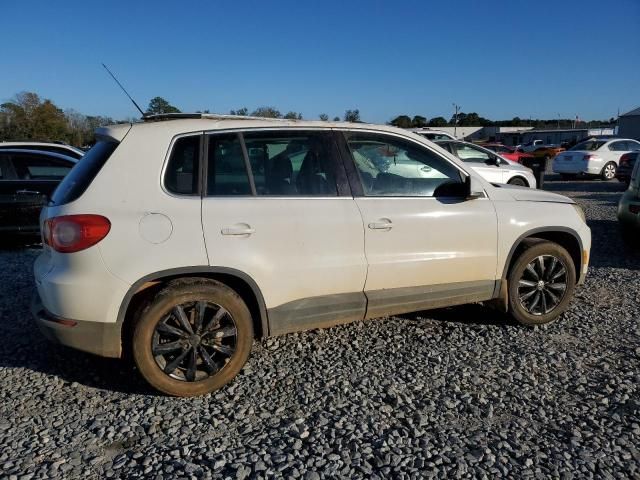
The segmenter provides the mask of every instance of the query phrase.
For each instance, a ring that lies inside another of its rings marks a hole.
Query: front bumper
[[[122,351],[120,326],[115,323],[108,323],[85,321],[78,321],[57,317],[46,310],[43,305],[37,292],[32,299],[31,312],[38,327],[45,337],[51,341],[90,353],[105,357],[120,358]]]

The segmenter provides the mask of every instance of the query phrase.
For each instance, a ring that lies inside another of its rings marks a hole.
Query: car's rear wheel
[[[224,284],[210,280],[195,280],[176,283],[162,290],[144,310],[135,325],[132,342],[133,358],[143,378],[153,387],[166,394],[177,396],[192,396],[205,394],[221,388],[238,374],[248,358],[253,340],[253,329],[250,312],[239,295]]]
[[[602,172],[601,173],[601,178],[606,181],[609,181],[614,179],[616,174],[617,167],[615,163],[613,162],[608,162],[603,168]]]
[[[508,184],[518,186],[522,186],[526,187],[530,186],[528,184],[523,178],[519,177],[514,177],[508,181]]]
[[[559,317],[567,308],[572,298],[575,287],[576,279],[575,267],[572,258],[564,248],[556,243],[541,240],[531,244],[521,252],[510,270],[508,278],[509,302],[509,313],[519,322],[526,325],[539,325],[551,322]]]

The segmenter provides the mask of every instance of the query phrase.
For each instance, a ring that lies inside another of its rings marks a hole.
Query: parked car
[[[612,180],[615,176],[621,157],[626,153],[640,151],[640,142],[632,139],[591,138],[576,145],[569,150],[558,155],[553,162],[553,171],[560,174],[565,179],[572,178],[579,174],[584,174],[590,176],[598,176],[605,180]]]
[[[220,388],[239,372],[249,356],[254,337],[265,337],[418,310],[474,302],[491,302],[528,326],[555,321],[573,299],[574,287],[586,278],[591,238],[582,210],[569,198],[553,193],[506,186],[494,187],[463,162],[418,135],[388,126],[232,117],[203,114],[185,116],[159,116],[152,121],[97,129],[98,142],[61,183],[40,217],[45,245],[33,268],[38,295],[32,307],[38,325],[47,337],[78,349],[113,358],[130,352],[142,376],[155,388],[169,395],[194,396]],[[397,160],[406,166],[392,174],[387,167]],[[427,167],[432,175],[423,177],[421,168]]]
[[[444,140],[442,141],[437,141],[436,144],[455,155],[489,182],[501,184],[508,184],[527,187],[536,188],[537,184],[536,178],[530,169],[512,161],[506,159],[486,148],[468,142],[458,141]]]
[[[422,129],[412,129],[413,132],[427,139],[432,141],[443,140],[449,140],[447,139],[455,140],[456,138],[452,135],[444,131],[439,130],[420,128]]]
[[[0,232],[15,234],[37,234],[39,230],[39,217],[40,211],[60,182],[76,163],[76,159],[64,155],[45,151],[7,148],[0,150]]]
[[[61,154],[76,159],[81,159],[85,152],[78,148],[68,145],[60,143],[32,142],[24,141],[26,142],[0,142],[0,150],[11,149],[23,149],[43,151]]]
[[[519,163],[523,163],[523,159],[533,159],[535,155],[518,151],[513,147],[506,146],[500,143],[485,143],[481,145],[481,146],[494,152],[498,154],[503,158]]]
[[[623,194],[619,202],[617,214],[620,225],[624,236],[627,240],[631,240],[637,248],[640,244],[637,239],[640,238],[640,161],[636,161],[633,169],[628,188]]]
[[[634,167],[640,153],[636,151],[637,152],[632,152],[623,154],[620,158],[618,167],[616,171],[616,178],[620,181],[629,185]]]

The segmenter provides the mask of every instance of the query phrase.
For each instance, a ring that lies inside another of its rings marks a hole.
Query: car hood
[[[505,190],[517,201],[543,202],[558,203],[566,203],[571,204],[575,203],[571,198],[554,193],[530,188],[510,185],[502,185],[499,187]]]

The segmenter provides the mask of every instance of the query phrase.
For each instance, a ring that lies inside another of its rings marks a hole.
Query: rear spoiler
[[[132,123],[127,123],[125,124],[120,124],[100,127],[95,130],[95,133],[97,140],[116,142],[121,142],[128,133],[132,127]]]

